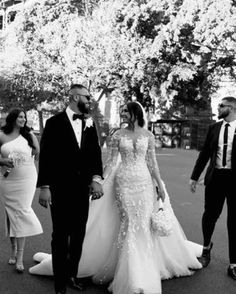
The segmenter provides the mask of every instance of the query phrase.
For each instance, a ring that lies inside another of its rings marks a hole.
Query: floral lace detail
[[[110,168],[115,165],[115,161],[119,152],[121,156],[121,162],[116,173],[116,202],[120,212],[121,224],[118,240],[118,247],[123,248],[125,243],[128,251],[135,250],[137,239],[139,236],[145,234],[147,248],[151,248],[153,246],[150,231],[150,216],[153,210],[154,194],[151,175],[146,161],[147,157],[148,149],[150,145],[150,133],[146,131],[133,138],[124,131],[122,131],[116,133],[111,142],[111,154],[113,154],[113,159],[109,161]]]
[[[105,179],[110,174],[116,165],[120,154],[121,158],[121,161],[116,171],[115,181],[116,191],[116,202],[119,209],[121,222],[120,231],[118,239],[118,247],[128,251],[134,251],[139,238],[145,239],[147,248],[151,248],[153,246],[152,241],[152,237],[150,229],[150,221],[155,199],[155,194],[153,184],[152,175],[159,172],[155,151],[155,142],[153,134],[144,129],[137,133],[133,133],[124,129],[120,129],[112,137],[108,154],[108,158],[104,174]]]
[[[154,174],[156,171],[159,175],[160,173],[159,168],[156,160],[155,147],[155,140],[154,135],[150,134],[152,135],[149,138],[149,143],[147,152],[146,156],[146,160],[148,165],[149,171],[150,169],[151,174]]]
[[[121,137],[120,141],[119,150],[121,154],[122,161],[124,165],[139,165],[144,163],[145,159],[145,157],[148,145],[148,137],[144,135],[141,135],[135,139],[135,141],[127,135],[125,133],[125,135]]]
[[[136,202],[131,200],[123,201],[123,195],[117,191],[116,197],[117,195],[117,204],[119,208],[120,212],[120,216],[121,222],[120,230],[118,238],[118,247],[122,249],[124,242],[127,242],[127,247],[128,251],[136,249],[137,240],[136,235],[144,232],[146,236],[146,241],[147,249],[150,249],[153,245],[152,240],[150,235],[149,237],[150,217],[150,210],[146,210],[146,205],[145,201],[141,200]],[[152,203],[150,203],[150,207],[152,210]]]

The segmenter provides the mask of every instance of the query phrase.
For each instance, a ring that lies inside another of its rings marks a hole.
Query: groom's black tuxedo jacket
[[[200,152],[192,173],[191,178],[193,180],[198,180],[206,165],[209,160],[210,160],[210,162],[206,172],[204,183],[205,185],[209,184],[212,178],[213,173],[216,166],[217,153],[219,136],[221,127],[223,122],[221,121],[211,125],[208,130],[208,132],[202,149]],[[236,133],[234,133],[233,146],[232,144],[231,166],[232,170],[236,175]]]
[[[102,167],[101,150],[98,142],[98,138],[95,126],[87,127],[84,130],[85,122],[83,122],[82,130],[81,147],[78,144],[71,124],[65,110],[47,120],[40,144],[39,169],[37,187],[45,185],[50,185],[50,188],[62,189],[78,183],[78,190],[80,190],[80,185],[89,185],[94,175],[98,175],[102,176]]]

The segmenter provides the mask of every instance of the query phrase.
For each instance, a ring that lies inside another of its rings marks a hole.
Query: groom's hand
[[[40,190],[39,199],[39,204],[44,207],[46,208],[49,206],[47,205],[51,205],[51,193],[49,188],[44,188],[43,186]]]
[[[196,190],[197,181],[193,180],[190,179],[189,183],[191,192],[193,192],[193,194]]]
[[[103,195],[103,189],[101,184],[96,181],[92,181],[91,186],[92,196],[92,200],[100,199]]]

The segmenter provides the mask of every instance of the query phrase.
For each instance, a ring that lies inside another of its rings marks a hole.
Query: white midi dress
[[[1,147],[1,157],[8,157],[15,156],[16,160],[16,164],[10,171],[8,176],[4,178],[4,174],[6,171],[6,167],[1,167],[0,184],[0,190],[1,198],[3,202],[6,214],[6,234],[11,237],[25,237],[39,234],[43,232],[42,227],[36,215],[31,207],[36,188],[37,173],[34,161],[34,159],[31,154],[33,149],[28,144],[27,140],[20,134],[16,139],[3,144]]]

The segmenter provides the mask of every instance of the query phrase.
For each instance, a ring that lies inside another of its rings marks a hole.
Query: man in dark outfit
[[[218,118],[223,120],[210,125],[204,145],[199,155],[192,173],[190,183],[190,188],[192,192],[195,192],[197,182],[208,161],[210,161],[205,177],[205,205],[202,220],[203,242],[204,247],[200,261],[204,267],[208,266],[211,257],[210,255],[213,244],[211,240],[217,220],[221,214],[225,200],[226,198],[227,206],[227,223],[228,235],[229,257],[230,264],[228,268],[228,274],[232,279],[236,280],[236,236],[235,232],[236,216],[236,194],[235,190],[236,170],[236,97],[224,97],[218,107]]]
[[[98,141],[97,131],[91,118],[86,118],[89,111],[90,94],[85,86],[78,84],[72,85],[69,93],[70,102],[66,110],[48,119],[41,140],[41,146],[39,162],[39,170],[37,187],[41,189],[39,197],[39,203],[46,208],[50,203],[53,228],[51,247],[52,249],[52,262],[55,281],[55,293],[65,294],[67,284],[80,291],[85,289],[84,285],[77,277],[78,267],[82,249],[88,215],[89,201],[89,194],[92,190],[94,200],[100,198],[103,194],[101,183],[102,177],[102,167],[101,150]]]

